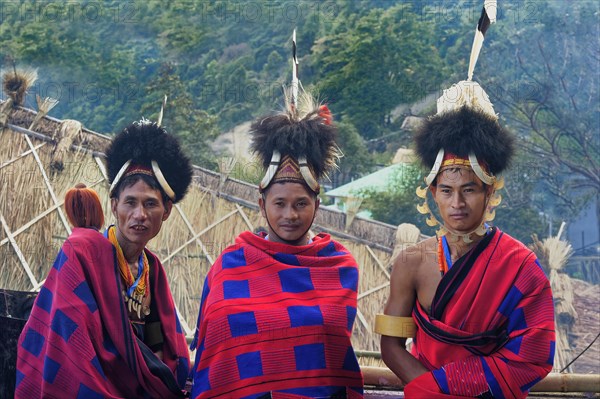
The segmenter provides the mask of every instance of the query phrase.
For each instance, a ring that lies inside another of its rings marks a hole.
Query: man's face
[[[490,192],[490,188],[484,185],[482,181],[478,178],[470,168],[452,168],[441,171],[437,178],[437,185],[431,187],[434,199],[437,205],[445,226],[454,232],[461,234],[471,233],[482,223],[484,216]]]
[[[172,203],[169,201],[165,204],[162,199],[161,192],[151,187],[142,180],[138,180],[134,185],[123,188],[118,198],[113,198],[111,202],[111,209],[117,221],[116,226],[117,239],[122,247],[133,246],[142,248],[153,238],[159,233],[163,221],[167,219],[170,214]]]
[[[319,199],[302,184],[289,182],[287,183],[275,183],[268,189],[265,197],[259,199],[259,205],[263,216],[268,220],[269,228],[269,238],[271,241],[282,242],[294,245],[305,245],[308,240],[307,233],[310,228],[319,205]]]

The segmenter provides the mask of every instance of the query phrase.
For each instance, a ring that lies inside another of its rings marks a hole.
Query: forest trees
[[[400,3],[386,10],[374,9],[363,16],[350,15],[338,21],[333,33],[324,37],[316,42],[313,50],[315,56],[314,63],[319,66],[319,73],[316,79],[318,89],[326,99],[331,102],[333,111],[342,114],[342,118],[354,124],[363,138],[372,139],[382,135],[391,122],[391,111],[400,104],[414,102],[437,88],[442,79],[444,68],[436,48],[434,35],[427,22],[419,18],[414,12],[410,3],[406,4]]]
[[[575,216],[591,201],[596,201],[596,215],[600,218],[600,124],[599,81],[598,68],[600,61],[600,33],[598,21],[598,7],[585,2],[566,5],[559,4],[548,8],[536,8],[534,23],[522,24],[509,35],[511,25],[501,28],[499,36],[503,39],[490,48],[488,63],[494,65],[494,73],[486,73],[484,79],[490,81],[490,95],[508,126],[519,134],[521,147],[519,162],[514,167],[522,172],[519,177],[534,187],[529,198],[543,211],[551,217],[567,220]],[[596,38],[589,41],[583,38]]]
[[[94,131],[112,133],[139,117],[156,118],[164,93],[169,96],[163,125],[181,138],[198,164],[215,166],[207,143],[218,133],[268,112],[282,109],[281,86],[290,81],[291,32],[296,27],[302,85],[317,91],[320,99],[328,103],[340,128],[340,145],[345,154],[333,183],[340,184],[370,172],[376,164],[385,164],[397,147],[410,145],[410,132],[399,133],[402,113],[429,114],[435,106],[419,100],[440,95],[440,89],[465,78],[469,52],[482,3],[465,0],[450,2],[435,1],[259,0],[251,2],[217,1],[129,2],[39,2],[27,0],[3,3],[0,16],[1,68],[13,67],[3,59],[8,55],[20,66],[38,68],[39,79],[25,104],[32,107],[35,93],[60,99],[51,116],[77,119]],[[526,237],[541,225],[539,211],[570,219],[599,194],[599,69],[600,65],[598,3],[588,0],[574,2],[505,0],[500,5],[497,23],[489,29],[474,77],[489,94],[503,123],[518,134],[520,153],[509,177],[498,219],[499,224]],[[378,202],[383,208],[378,214],[385,218],[397,204],[390,199]]]
[[[162,126],[179,138],[184,148],[194,164],[207,168],[214,168],[216,164],[215,157],[209,146],[219,133],[216,122],[216,117],[203,110],[199,109],[195,103],[193,98],[182,81],[174,65],[170,63],[164,63],[161,67],[157,78],[149,84],[146,90],[147,98],[142,111],[149,119],[156,120],[163,100],[163,96],[167,96],[167,102],[163,114]]]

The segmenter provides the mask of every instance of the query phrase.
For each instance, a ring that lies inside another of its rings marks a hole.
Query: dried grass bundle
[[[13,106],[23,106],[25,97],[27,91],[37,79],[37,71],[30,69],[21,69],[13,68],[13,71],[6,71],[3,75],[3,89],[10,98],[12,100]]]

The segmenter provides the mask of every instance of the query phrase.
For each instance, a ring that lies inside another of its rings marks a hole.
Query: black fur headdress
[[[167,195],[176,203],[183,198],[191,182],[193,172],[190,160],[183,152],[176,138],[154,122],[143,120],[139,122],[135,122],[128,126],[113,139],[106,152],[108,175],[110,184],[116,186],[119,180],[126,175],[135,174],[137,167],[143,173],[148,174],[148,170],[155,177]],[[129,165],[123,170],[125,164]],[[110,187],[112,191],[116,187]],[[162,180],[167,181],[165,185]]]
[[[473,153],[479,161],[487,166],[487,171],[496,176],[507,168],[514,152],[514,137],[510,132],[499,124],[497,119],[492,116],[468,106],[464,106],[458,109],[437,114],[425,120],[420,126],[415,136],[416,152],[424,165],[429,169],[433,167],[439,150],[443,148],[446,153],[451,153],[462,158],[467,158],[469,154]]]
[[[285,112],[260,118],[251,125],[251,134],[252,138],[251,149],[259,158],[269,177],[269,168],[271,168],[270,178],[265,178],[260,186],[261,192],[272,182],[278,179],[275,168],[279,168],[286,156],[291,157],[301,168],[304,158],[315,182],[325,176],[329,170],[335,167],[339,154],[339,150],[336,144],[337,129],[332,123],[331,114],[325,105],[317,106],[315,102],[307,93],[303,93],[300,97],[298,102],[299,108],[288,106]],[[318,193],[318,185],[311,184],[311,179],[299,174],[298,180],[306,182],[312,190]],[[273,157],[276,152],[281,156],[277,160]]]

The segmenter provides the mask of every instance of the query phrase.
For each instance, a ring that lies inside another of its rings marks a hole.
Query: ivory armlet
[[[375,332],[382,335],[405,338],[411,338],[415,336],[416,332],[416,325],[412,317],[400,317],[381,314],[377,314],[375,321]]]

